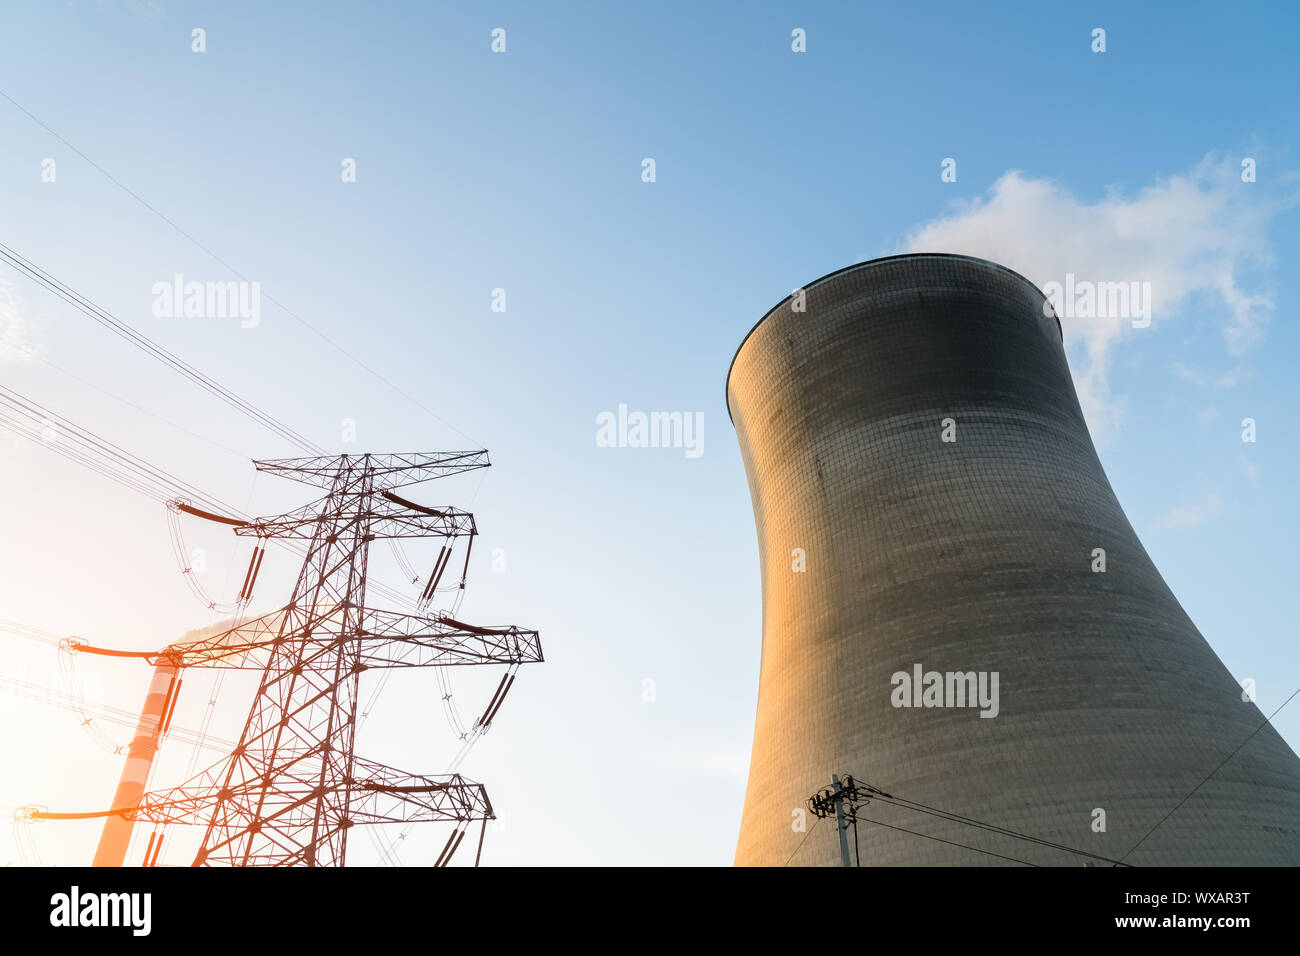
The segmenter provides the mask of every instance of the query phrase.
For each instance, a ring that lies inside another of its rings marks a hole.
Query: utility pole
[[[860,858],[858,854],[857,813],[858,809],[869,802],[868,793],[878,792],[867,786],[858,784],[851,775],[845,775],[842,782],[839,774],[832,773],[831,786],[816,793],[809,798],[808,805],[810,811],[819,819],[834,816],[836,820],[842,867],[860,866]],[[850,858],[847,833],[849,825],[853,826],[856,863]]]
[[[851,866],[847,839],[847,825],[844,812],[844,795],[838,775],[832,773],[832,782],[838,835],[841,852],[842,866],[847,867]]]

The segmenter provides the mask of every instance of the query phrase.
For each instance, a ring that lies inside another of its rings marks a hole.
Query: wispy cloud
[[[1114,189],[1097,202],[1083,201],[1057,182],[1011,170],[998,179],[985,196],[959,205],[955,213],[922,226],[905,240],[906,250],[962,253],[994,260],[1024,274],[1038,285],[1064,281],[1067,274],[1093,282],[1150,282],[1154,308],[1151,329],[1134,329],[1130,320],[1062,317],[1063,330],[1071,352],[1080,399],[1093,431],[1100,438],[1115,424],[1118,408],[1109,395],[1108,363],[1113,347],[1123,337],[1150,333],[1180,312],[1191,296],[1208,296],[1222,304],[1228,316],[1222,332],[1228,353],[1238,357],[1258,341],[1274,307],[1271,297],[1246,278],[1248,270],[1270,262],[1266,228],[1271,217],[1295,203],[1295,197],[1268,189],[1263,183],[1242,183],[1238,158],[1210,154],[1186,172],[1159,179],[1129,197]]]
[[[1172,508],[1161,516],[1157,521],[1157,529],[1162,530],[1171,530],[1198,527],[1224,511],[1221,497],[1216,493],[1210,493],[1200,501],[1190,505]]]
[[[1208,373],[1189,367],[1181,362],[1175,362],[1173,366],[1176,375],[1203,388],[1221,389],[1232,388],[1239,384],[1243,377],[1243,368],[1239,365],[1221,373]]]

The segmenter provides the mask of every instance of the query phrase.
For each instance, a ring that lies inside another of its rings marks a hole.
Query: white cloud
[[[908,251],[961,253],[993,260],[1016,270],[1039,285],[1065,281],[1066,274],[1095,282],[1150,282],[1154,307],[1150,329],[1134,329],[1130,320],[1061,317],[1079,396],[1094,435],[1102,437],[1116,422],[1120,407],[1111,399],[1107,371],[1112,347],[1129,335],[1152,334],[1195,296],[1207,295],[1222,303],[1229,315],[1223,333],[1228,352],[1238,357],[1258,341],[1273,308],[1271,298],[1244,279],[1245,270],[1271,261],[1265,238],[1268,219],[1295,201],[1269,193],[1260,183],[1242,184],[1238,159],[1209,155],[1185,173],[1158,179],[1129,199],[1115,189],[1096,202],[1085,202],[1051,179],[1032,179],[1017,171],[1006,172],[983,197],[960,205],[955,213],[919,227],[903,244]]]
[[[1223,509],[1223,502],[1218,494],[1211,493],[1199,502],[1190,505],[1174,508],[1168,511],[1157,520],[1157,527],[1161,530],[1170,530],[1197,527],[1221,513]]]

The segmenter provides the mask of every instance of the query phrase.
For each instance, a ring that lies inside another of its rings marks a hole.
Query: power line
[[[245,275],[149,203],[2,90],[0,95],[48,133],[53,136],[171,228],[232,273],[245,281],[249,281]],[[334,341],[309,322],[269,294],[264,292],[263,297],[278,307],[284,312],[350,361],[437,421],[477,446],[478,443],[379,372],[357,358],[355,354]]]
[[[34,430],[42,442],[62,452],[61,442],[69,439],[83,451],[99,458],[98,466],[156,487],[162,495],[172,494],[193,497],[212,506],[215,502],[198,489],[162,468],[152,465],[109,441],[99,437],[34,401],[0,384],[0,400],[9,410],[36,423]],[[47,440],[45,429],[54,425],[55,431]],[[15,422],[11,414],[10,423]]]
[[[265,413],[218,382],[98,306],[5,245],[0,242],[0,260],[7,262],[90,318],[150,356],[158,360],[263,427],[299,448],[314,454],[323,454],[324,450],[272,416]]]
[[[1133,846],[1123,855],[1122,860],[1132,853],[1179,809],[1207,782],[1241,750],[1264,727],[1270,725],[1273,718],[1300,693],[1299,687],[1286,700],[1213,770],[1184,797]]]
[[[947,840],[938,837],[864,817],[859,817],[861,820],[891,829],[900,831],[931,840],[995,857],[1033,867],[1038,867],[1038,864],[999,854],[976,847]]]
[[[253,405],[119,320],[0,242],[0,260],[8,261],[40,284],[75,306],[81,311],[171,367],[259,424],[305,451],[320,455],[325,453],[323,449],[286,425]],[[159,495],[141,487],[130,477],[87,461],[81,453],[58,448],[61,454],[88,467],[126,487],[155,497]],[[409,604],[406,596],[386,588],[389,596]],[[114,446],[110,454],[115,458],[127,453]],[[149,470],[150,466],[134,456],[129,456]],[[17,431],[11,423],[0,422],[11,431]],[[168,476],[173,483],[185,485],[173,476]],[[184,495],[201,494],[190,488]],[[374,587],[385,590],[382,584],[376,581]],[[70,422],[54,417],[74,429]],[[112,443],[92,442],[91,445]],[[158,499],[166,502],[165,496]]]
[[[128,488],[165,504],[179,494],[193,497],[212,510],[243,518],[248,517],[242,510],[214,498],[165,471],[99,437],[11,390],[0,386],[0,425],[58,452],[68,458]],[[28,419],[52,422],[66,428],[69,441],[46,441],[36,429],[21,422],[17,425],[4,419],[5,402],[15,407]],[[409,596],[377,581],[370,581],[367,588],[407,607],[416,606]],[[291,539],[275,538],[276,542],[301,557],[307,553],[307,546]],[[457,766],[482,733],[477,729],[466,740],[453,764]],[[211,715],[209,709],[196,742],[202,745]],[[389,849],[395,860],[396,848],[394,844]],[[359,717],[364,722],[365,712]]]
[[[1128,866],[1120,860],[1110,858],[1030,835],[1004,827],[979,821],[963,815],[935,808],[876,790],[872,788],[876,792],[871,795],[901,807],[997,834],[1010,837],[1054,849],[1116,865]]]
[[[37,683],[5,675],[0,675],[0,691],[82,714],[90,709],[96,718],[128,728],[136,728],[140,716],[123,709],[101,704],[89,704],[75,695],[49,688]],[[206,747],[227,753],[235,747],[235,742],[173,726],[168,729],[167,737],[199,747]]]
[[[0,629],[16,635],[21,636],[33,641],[49,645],[57,648],[62,646],[64,638],[57,634],[7,619],[0,619]]]
[[[163,500],[158,494],[157,489],[115,472],[78,451],[66,446],[59,446],[55,449],[63,456],[127,488],[159,501]],[[0,426],[21,436],[37,442],[42,441],[41,437],[34,434],[20,423],[16,424],[9,419],[0,420]]]
[[[134,410],[142,413],[174,429],[241,459],[247,458],[244,454],[230,447],[203,435],[131,401],[51,361],[42,354],[15,342],[10,342],[7,346],[25,353],[30,357],[74,380]]]
[[[0,425],[77,463],[131,490],[163,504],[178,497],[188,498],[212,511],[248,520],[249,515],[137,456],[9,388],[0,385]],[[414,603],[409,596],[378,581],[371,581],[367,586],[409,607]],[[294,540],[276,539],[277,543],[300,557],[306,553],[306,546]],[[41,432],[45,422],[53,423],[57,430],[55,440],[46,440]]]
[[[820,822],[822,818],[818,817],[813,824],[805,833],[803,838],[782,867],[788,867],[790,863],[797,854],[813,831]]]
[[[264,427],[309,452],[319,455],[324,451],[280,421],[261,410],[114,316],[8,247],[0,243],[0,257],[28,276],[137,348],[160,361]],[[124,460],[115,447],[107,449],[79,434],[80,448],[58,448],[64,456],[128,488],[152,497],[159,497],[159,491],[180,481],[170,474],[154,472],[142,459]],[[246,282],[245,276],[92,160],[2,90],[0,95],[182,236]],[[466,434],[345,349],[268,293],[265,297],[345,357],[441,423],[468,439]],[[34,440],[31,428],[10,418],[0,425]],[[401,603],[410,604],[408,597],[374,581],[372,589],[395,596]],[[32,411],[19,404],[17,410],[30,416]],[[403,553],[394,551],[400,565],[405,563]]]
[[[71,672],[71,659],[68,655],[67,639],[55,633],[7,619],[0,619],[0,631],[57,648],[61,653],[59,659],[61,672],[66,664],[69,668],[63,675],[70,691],[63,692],[11,677],[0,675],[0,691],[4,691],[75,712],[81,717],[81,725],[95,742],[110,752],[120,753],[124,748],[101,731],[94,722],[94,718],[136,728],[140,716],[107,704],[88,704],[84,694],[76,691]],[[168,735],[182,742],[194,745],[195,756],[202,747],[229,750],[233,742],[207,736],[208,720],[198,732],[176,728],[168,731]],[[92,715],[87,708],[97,712]]]
[[[855,829],[855,842],[858,809],[874,800],[939,818],[951,823],[957,823],[984,831],[1120,866],[1129,866],[1123,862],[993,824],[896,796],[854,778],[852,774],[844,774],[842,786],[839,775],[832,775],[833,787],[814,794],[809,800],[809,809],[820,818],[829,816],[833,811],[842,822],[845,810]],[[847,847],[844,843],[841,828],[841,853],[845,866],[849,866]],[[966,847],[979,852],[987,852],[974,847]]]
[[[469,821],[491,818],[493,810],[483,787],[454,774],[439,778],[404,773],[355,755],[359,673],[374,668],[533,663],[543,660],[538,633],[514,627],[473,627],[442,616],[434,618],[367,606],[366,571],[370,542],[391,536],[452,538],[476,533],[466,513],[422,508],[389,490],[488,465],[486,454],[453,453],[374,455],[334,460],[330,475],[317,457],[278,461],[265,467],[284,476],[330,488],[327,499],[258,525],[258,536],[296,536],[311,529],[311,543],[291,599],[273,623],[261,618],[179,650],[171,667],[250,667],[264,674],[238,744],[226,758],[180,786],[144,801],[139,818],[161,823],[208,821],[195,865],[343,865],[349,829],[356,823],[456,822],[458,826],[435,865],[442,865],[455,853]],[[480,721],[490,724],[514,680],[501,684]],[[236,646],[268,648],[268,656],[246,654],[235,661],[229,653],[232,640]],[[115,832],[109,848],[118,859],[129,834]],[[393,512],[388,503],[398,503],[408,510]]]

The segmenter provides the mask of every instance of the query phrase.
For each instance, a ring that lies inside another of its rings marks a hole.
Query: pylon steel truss
[[[354,754],[360,675],[372,668],[531,663],[543,660],[538,632],[514,627],[474,627],[441,615],[426,616],[366,607],[368,545],[379,538],[475,536],[474,516],[454,509],[425,507],[393,493],[393,489],[489,465],[486,451],[423,454],[338,456],[256,462],[256,468],[328,489],[323,499],[289,513],[236,526],[235,534],[310,538],[310,544],[289,605],[200,642],[167,649],[180,666],[262,668],[262,677],[243,732],[231,755],[178,788],[147,796],[131,816],[157,823],[207,823],[195,865],[340,866],[345,863],[349,830],[355,825],[441,821],[463,826],[494,817],[485,788],[456,774],[433,777],[406,774]]]

